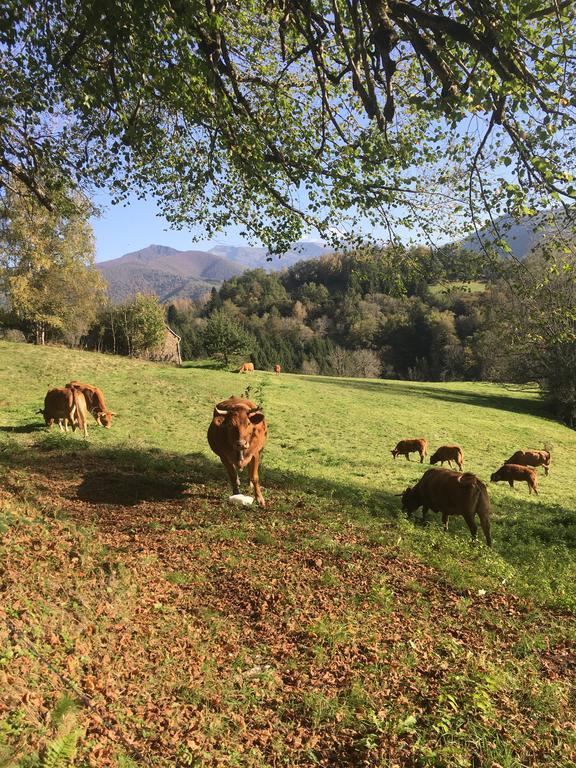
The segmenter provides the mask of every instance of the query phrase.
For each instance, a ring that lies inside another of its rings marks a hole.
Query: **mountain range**
[[[208,251],[196,250],[183,251],[161,245],[150,245],[143,249],[125,254],[119,258],[95,264],[108,284],[110,298],[115,302],[123,301],[138,292],[155,294],[163,302],[178,298],[196,298],[224,281],[249,269],[262,268],[268,271],[284,269],[301,260],[316,258],[328,250],[322,243],[306,241],[295,245],[290,251],[280,257],[268,258],[266,249],[257,247],[224,245],[215,247]]]
[[[247,246],[219,245],[207,251],[197,250],[183,251],[161,245],[153,245],[96,265],[107,282],[112,301],[119,302],[138,293],[153,293],[163,302],[178,298],[197,298],[226,280],[250,269],[261,268],[267,271],[277,271],[291,266],[299,261],[318,258],[331,250],[320,241],[304,241],[295,244],[291,250],[280,257],[269,257],[265,248]],[[495,221],[495,228],[509,246],[513,257],[520,260],[543,245],[553,234],[574,243],[573,230],[564,217],[544,212],[518,222],[505,216]],[[490,241],[495,239],[494,230],[483,229],[477,234],[472,234],[455,244],[461,248],[477,251]],[[499,249],[502,257],[510,256],[504,249]]]

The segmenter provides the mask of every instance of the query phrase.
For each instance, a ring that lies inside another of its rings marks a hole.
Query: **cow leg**
[[[549,472],[549,470],[548,466],[544,465],[544,470],[545,476],[548,476]]]
[[[423,463],[424,461],[424,454],[423,452],[419,452],[420,454],[420,463]]]
[[[459,462],[458,463],[459,471],[462,472],[463,470],[463,464]]]
[[[409,461],[409,453],[405,453],[407,454],[404,454],[407,461]]]
[[[465,515],[465,520],[468,526],[471,533],[473,539],[476,539],[477,535],[477,526],[474,519],[474,515]],[[483,528],[484,530],[484,525]]]
[[[422,523],[425,524],[427,523],[427,515],[429,507],[423,506],[422,509]]]
[[[508,481],[511,488],[514,488],[513,480],[510,480]]]
[[[450,459],[448,459],[448,464],[451,469],[452,469],[452,463]]]
[[[486,542],[489,547],[493,546],[492,545],[490,522],[489,518],[484,514],[480,514],[480,521],[483,532],[485,536]]]
[[[442,523],[445,531],[448,532],[448,527],[449,515],[443,511],[442,516]]]
[[[254,489],[255,496],[260,506],[265,508],[266,504],[262,492],[259,480],[258,471],[260,458],[260,454],[255,454],[252,459],[249,467],[250,481]]]
[[[232,486],[233,494],[238,494],[240,491],[239,479],[237,469],[232,463],[228,462],[221,458],[221,460],[225,467],[229,477]]]

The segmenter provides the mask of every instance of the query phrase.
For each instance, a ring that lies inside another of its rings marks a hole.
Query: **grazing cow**
[[[514,464],[524,466],[536,467],[543,466],[545,475],[549,475],[549,470],[551,457],[550,452],[546,450],[528,450],[524,451],[520,450],[514,453],[504,464]]]
[[[247,362],[243,364],[242,365],[238,371],[240,373],[253,373],[254,371],[254,364],[250,362]]]
[[[402,508],[409,516],[421,506],[423,523],[425,522],[428,509],[442,513],[442,522],[446,531],[448,530],[448,520],[450,515],[463,515],[473,538],[477,537],[477,528],[475,517],[477,513],[488,547],[492,544],[490,526],[490,504],[486,485],[472,473],[461,473],[447,469],[428,469],[415,486],[407,488],[402,495]]]
[[[430,464],[434,465],[440,461],[442,467],[444,462],[447,461],[451,469],[452,467],[452,461],[455,461],[461,473],[463,469],[463,453],[461,448],[456,445],[444,445],[439,448],[436,451],[430,458]]]
[[[74,431],[78,427],[84,431],[84,437],[88,437],[87,422],[87,409],[85,397],[80,390],[73,388],[55,388],[47,392],[44,402],[44,409],[39,412],[43,414],[46,424],[51,428],[56,421],[63,432],[62,422],[67,433],[69,423]]]
[[[536,471],[530,467],[514,464],[506,463],[491,475],[491,482],[505,481],[509,482],[510,487],[514,488],[514,481],[522,481],[527,482],[530,495],[533,491],[538,496],[537,486],[538,484]]]
[[[227,470],[234,494],[238,494],[240,489],[238,471],[250,464],[250,482],[253,487],[257,501],[262,507],[266,506],[259,482],[258,471],[261,455],[267,437],[267,427],[264,415],[256,404],[245,399],[232,396],[215,406],[212,421],[209,427],[207,436],[210,447],[217,454]]]
[[[281,371],[281,367],[279,364],[275,364],[273,369],[275,374],[279,375]]]
[[[397,455],[404,455],[408,461],[410,452],[418,452],[420,456],[420,463],[423,463],[424,458],[427,454],[427,440],[423,438],[416,438],[412,439],[405,439],[398,442],[396,446],[391,452],[395,460]]]
[[[99,425],[109,429],[111,425],[112,417],[118,414],[108,410],[106,407],[102,390],[95,386],[77,381],[72,381],[65,385],[68,388],[74,388],[80,390],[83,394],[85,398],[88,410],[93,416],[96,421]]]

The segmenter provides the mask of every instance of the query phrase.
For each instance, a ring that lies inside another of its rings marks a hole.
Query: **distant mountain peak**
[[[279,258],[268,259],[266,248],[224,245],[212,247],[209,251],[197,250],[180,250],[160,244],[151,244],[141,249],[127,253],[119,257],[96,265],[108,283],[110,295],[113,301],[122,301],[138,292],[156,294],[162,302],[177,298],[195,298],[248,269],[263,268],[270,271],[286,268],[301,260],[319,257],[328,250],[323,244],[307,242],[296,243],[293,249]]]

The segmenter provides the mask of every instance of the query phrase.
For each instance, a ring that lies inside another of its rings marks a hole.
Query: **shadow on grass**
[[[72,481],[74,495],[67,498],[99,507],[96,519],[112,528],[120,523],[115,519],[118,507],[134,507],[143,502],[159,502],[160,506],[139,509],[140,518],[151,523],[160,515],[164,517],[178,514],[178,510],[161,502],[173,502],[177,505],[207,503],[219,518],[228,514],[232,520],[238,512],[238,508],[221,504],[231,492],[225,470],[216,457],[212,459],[202,453],[174,454],[157,449],[142,450],[125,447],[95,448],[88,443],[66,436],[49,435],[32,446],[4,450],[0,455],[0,467],[28,470],[31,477],[40,477],[43,484],[55,482],[58,494],[63,492],[57,485],[63,481]],[[290,504],[294,505],[302,499],[306,508],[315,509],[314,496],[329,502],[348,504],[350,515],[370,515],[390,523],[401,516],[400,501],[393,493],[384,489],[357,487],[351,481],[339,482],[311,478],[303,474],[266,467],[265,460],[260,475],[272,513],[276,506],[290,514]],[[539,499],[536,515],[512,514],[518,503],[515,498],[493,506],[493,535],[498,552],[507,560],[519,542],[544,548],[560,545],[576,550],[576,512]],[[467,530],[462,518],[451,518],[451,534],[467,537]],[[248,478],[245,470],[241,476],[243,490],[248,493]],[[414,524],[419,525],[420,512],[416,512]],[[429,518],[438,522],[438,517],[431,514]],[[320,515],[324,506],[316,509]]]
[[[3,432],[13,434],[25,434],[42,431],[46,429],[46,425],[42,422],[36,422],[36,423],[14,426],[0,426],[0,432]]]
[[[460,404],[501,410],[509,412],[552,418],[544,402],[530,398],[525,399],[504,395],[476,392],[472,392],[465,389],[451,389],[441,390],[433,386],[422,386],[414,385],[410,382],[400,382],[382,381],[382,383],[360,379],[336,379],[332,378],[324,380],[320,377],[314,377],[314,384],[328,384],[349,389],[356,389],[362,392],[370,392],[379,393],[384,397],[390,393],[399,394],[405,397],[421,397]],[[512,391],[527,392],[524,388]]]

